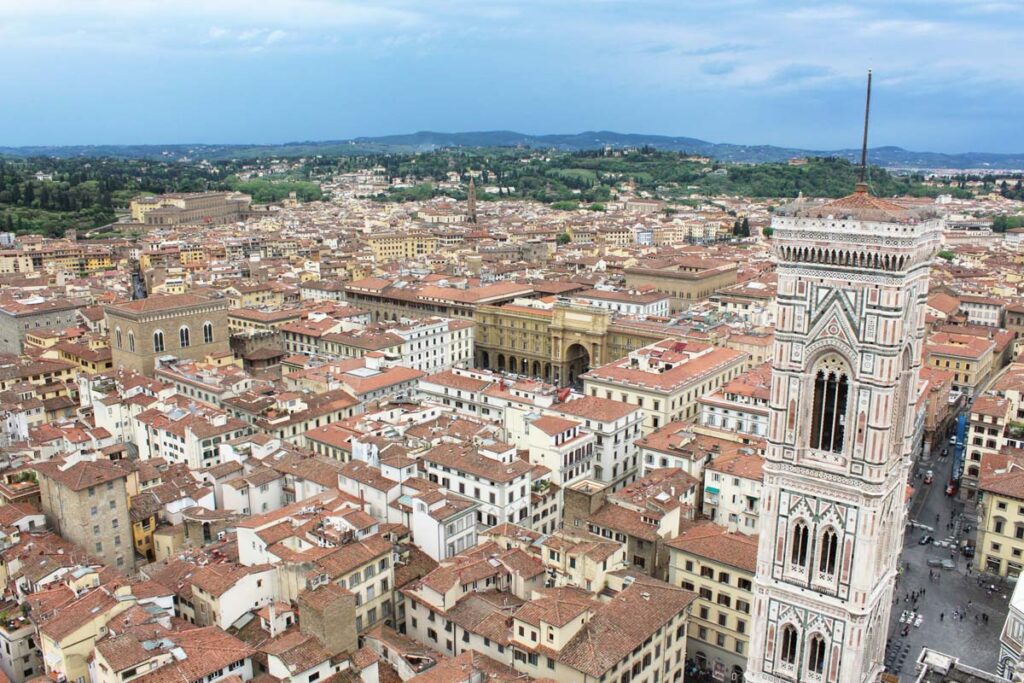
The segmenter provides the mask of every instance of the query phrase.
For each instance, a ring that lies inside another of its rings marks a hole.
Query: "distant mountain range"
[[[0,155],[20,157],[35,156],[104,156],[122,158],[180,160],[284,157],[421,152],[445,148],[502,148],[517,147],[571,151],[649,146],[661,150],[686,152],[710,157],[725,162],[750,163],[776,162],[804,156],[836,156],[855,161],[859,160],[860,149],[812,150],[761,145],[743,145],[709,142],[695,138],[637,134],[626,134],[604,131],[569,134],[530,135],[509,131],[445,133],[424,131],[410,134],[356,138],[348,140],[295,142],[277,145],[128,145],[0,147]],[[1024,153],[997,154],[972,152],[955,154],[910,151],[898,147],[872,147],[870,154],[871,164],[891,168],[920,169],[1024,169]]]

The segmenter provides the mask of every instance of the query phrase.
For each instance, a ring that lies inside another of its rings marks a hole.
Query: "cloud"
[[[190,50],[194,48],[229,50],[258,43],[267,46],[287,46],[289,37],[303,35],[310,46],[324,45],[339,34],[392,34],[418,30],[429,22],[427,15],[412,6],[399,2],[354,0],[160,0],[0,0],[0,25],[17,25],[16,39],[19,45],[52,45],[56,43],[68,48],[78,47],[117,50],[130,43],[135,49],[164,50]]]
[[[728,74],[734,71],[737,66],[735,62],[725,61],[707,61],[700,64],[700,71],[705,74],[718,76]]]

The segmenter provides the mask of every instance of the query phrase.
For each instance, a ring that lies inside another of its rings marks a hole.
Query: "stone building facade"
[[[762,524],[754,590],[754,623],[745,680],[762,682],[783,680],[861,683],[874,682],[883,671],[886,640],[906,514],[905,495],[915,428],[930,263],[939,248],[943,221],[927,209],[913,210],[871,196],[862,183],[852,195],[823,204],[799,201],[775,213],[773,241],[778,260],[778,309],[761,514]]]
[[[38,474],[42,509],[50,528],[64,538],[81,547],[85,552],[110,566],[125,572],[133,571],[135,561],[126,485],[128,472],[110,461],[82,461],[70,465],[58,460],[33,465]]]
[[[0,302],[0,353],[22,354],[25,335],[32,331],[43,329],[58,329],[74,326],[77,322],[77,305],[65,299],[43,300],[34,301],[17,301],[11,300]]]
[[[208,356],[231,353],[227,320],[228,301],[221,299],[212,299],[195,295],[182,295],[157,296],[106,307],[106,318],[115,368],[126,367],[149,376],[153,376],[157,358],[171,356],[181,359],[202,360]]]
[[[684,310],[695,303],[706,299],[717,292],[737,283],[737,264],[723,259],[706,258],[695,256],[686,256],[670,264],[650,266],[642,264],[624,269],[625,285],[630,288],[639,289],[645,287],[654,287],[657,291],[670,295],[670,307],[673,312]]]

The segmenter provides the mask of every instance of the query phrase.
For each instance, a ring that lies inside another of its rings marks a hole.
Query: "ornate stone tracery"
[[[832,683],[869,683],[881,672],[885,632],[905,511],[899,503],[905,486],[910,435],[909,403],[916,383],[923,333],[923,293],[927,286],[927,264],[937,248],[942,222],[859,192],[817,207],[803,202],[779,211],[774,221],[780,297],[763,498],[778,503],[765,507],[753,612],[762,620],[754,629],[747,679],[757,681],[820,680]],[[791,662],[779,659],[783,628],[795,628],[800,655]]]

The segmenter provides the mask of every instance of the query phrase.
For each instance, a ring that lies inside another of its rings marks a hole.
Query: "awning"
[[[704,489],[706,493],[709,493],[717,495],[719,493],[719,489],[715,487],[707,486]]]

